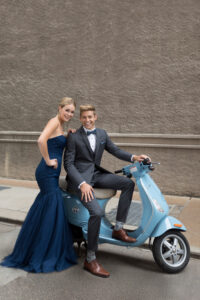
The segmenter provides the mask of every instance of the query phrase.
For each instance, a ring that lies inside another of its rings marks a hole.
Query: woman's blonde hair
[[[72,98],[68,97],[63,97],[65,98],[62,98],[59,104],[59,108],[60,106],[61,108],[65,106],[66,105],[70,105],[71,104],[75,106],[73,107],[76,107],[76,103],[75,102]]]

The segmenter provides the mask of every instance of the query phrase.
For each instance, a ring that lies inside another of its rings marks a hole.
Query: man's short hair
[[[96,111],[95,106],[88,104],[84,105],[81,105],[80,108],[80,117],[82,113],[86,111],[93,111],[95,115],[96,113]]]

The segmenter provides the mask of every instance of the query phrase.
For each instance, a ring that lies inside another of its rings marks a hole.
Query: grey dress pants
[[[132,199],[135,183],[130,179],[126,177],[120,176],[110,173],[103,173],[97,170],[96,170],[93,176],[91,184],[94,188],[105,188],[117,190],[121,190],[121,194],[119,200],[117,211],[116,220],[125,223]],[[84,199],[80,202],[88,209],[90,216],[88,223],[88,250],[96,251],[98,249],[99,229],[100,231],[101,219],[103,215],[104,217],[104,212],[98,203],[94,194],[94,199],[91,201],[86,203]],[[77,193],[80,199],[81,197],[81,191],[77,189]]]

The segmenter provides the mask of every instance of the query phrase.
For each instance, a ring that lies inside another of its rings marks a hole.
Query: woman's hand
[[[52,168],[57,169],[58,165],[58,163],[57,159],[53,159],[49,160],[50,161],[46,164],[50,167],[54,167]]]
[[[69,128],[68,131],[67,135],[70,133],[75,133],[76,131],[76,129]]]

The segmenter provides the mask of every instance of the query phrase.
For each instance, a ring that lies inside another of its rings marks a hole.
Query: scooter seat
[[[94,187],[94,192],[97,199],[105,199],[110,198],[114,196],[115,196],[115,195],[117,191],[112,189],[95,188]],[[60,176],[59,179],[59,184],[60,188],[64,191],[67,191],[67,181],[66,182],[65,176]],[[73,194],[75,194],[75,192],[73,191],[68,191],[69,192]]]

